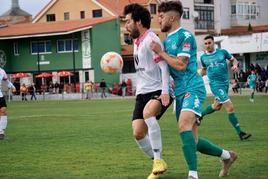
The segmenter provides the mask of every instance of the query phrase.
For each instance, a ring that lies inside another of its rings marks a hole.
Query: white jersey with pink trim
[[[8,80],[8,78],[6,73],[1,67],[0,69],[0,97],[3,97],[2,88],[2,81],[4,81]]]
[[[159,38],[155,33],[150,30],[147,30],[141,37],[135,40],[134,45],[134,60],[136,72],[136,95],[140,94],[144,94],[158,90],[162,90],[162,81],[161,72],[160,68],[157,63],[161,60],[159,56],[156,56],[150,47],[151,42],[154,41],[160,44],[163,50],[163,46],[160,39]]]

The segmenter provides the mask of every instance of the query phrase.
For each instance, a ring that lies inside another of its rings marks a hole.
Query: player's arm
[[[164,61],[162,60],[157,63],[161,70],[162,82],[162,93],[159,98],[160,98],[163,105],[166,106],[168,105],[170,101],[169,94],[169,85],[170,75],[167,63]]]
[[[230,59],[230,61],[232,65],[232,70],[235,72],[237,72],[238,68],[238,65],[239,63],[237,59],[233,57],[233,58]]]
[[[14,85],[9,81],[7,76],[5,72],[4,71],[4,76],[2,80],[6,82],[7,84],[7,86],[10,90],[11,87],[13,91],[14,90],[16,89]]]
[[[172,57],[170,56],[162,50],[159,44],[153,41],[152,42],[150,45],[151,49],[157,54],[164,60],[172,67],[180,71],[185,71],[188,64],[189,58],[190,57],[184,56]]]

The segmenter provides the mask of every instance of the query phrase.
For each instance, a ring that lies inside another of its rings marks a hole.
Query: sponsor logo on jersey
[[[183,46],[183,51],[190,51],[190,46],[191,48],[190,43],[184,43]]]
[[[187,92],[184,97],[185,98],[186,98],[190,97],[190,93],[188,92]]]

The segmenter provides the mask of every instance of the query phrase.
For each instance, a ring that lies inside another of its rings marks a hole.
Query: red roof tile
[[[6,38],[10,38],[18,36],[20,37],[23,36],[33,36],[45,34],[64,33],[66,33],[74,31],[88,27],[98,24],[110,21],[116,19],[115,17],[110,17],[106,18],[96,18],[80,20],[66,21],[57,22],[41,23],[27,23],[21,24],[9,25],[6,27],[0,28],[0,38],[2,39]]]

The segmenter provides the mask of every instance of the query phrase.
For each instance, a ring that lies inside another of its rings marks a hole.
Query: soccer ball
[[[123,60],[120,54],[119,54],[115,52],[106,52],[102,57],[100,63],[101,68],[103,72],[111,74],[114,74],[122,70],[123,66]]]

